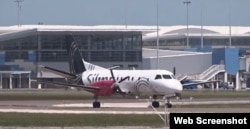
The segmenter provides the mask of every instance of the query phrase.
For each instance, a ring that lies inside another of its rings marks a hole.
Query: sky
[[[125,25],[123,24],[132,25],[157,25],[157,0],[25,0],[21,3],[20,24],[25,25],[38,24],[40,21],[47,25]],[[187,25],[187,6],[188,8],[188,24],[191,25],[208,25],[228,25],[230,24],[234,26],[250,26],[250,0],[190,0],[192,4],[187,5],[182,2],[185,0],[158,0],[158,23],[163,26],[172,25]],[[16,0],[0,0],[0,26],[18,25],[18,10]]]

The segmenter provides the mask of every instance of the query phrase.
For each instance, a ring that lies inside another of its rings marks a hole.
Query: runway
[[[175,100],[171,103],[176,106],[173,108],[164,108],[164,103],[161,103],[161,107],[156,109],[158,111],[154,111],[152,107],[151,108],[151,103],[146,100],[134,99],[120,99],[122,100],[117,99],[113,100],[108,98],[107,100],[103,100],[101,104],[101,108],[92,108],[92,100],[48,100],[26,101],[0,101],[0,112],[7,112],[30,113],[51,113],[60,114],[58,113],[67,114],[154,114],[159,113],[161,114],[175,112],[182,112],[186,113],[195,112],[202,112],[206,113],[215,112],[221,113],[234,112],[250,112],[250,108],[239,108],[241,107],[233,108],[228,107],[224,108],[208,108],[200,107],[186,108],[182,107],[182,105],[191,105],[222,104],[250,104],[250,100],[242,99],[233,100],[231,99],[220,100],[216,99],[207,99],[191,100],[193,101],[187,100]]]
[[[24,113],[39,113],[56,114],[155,114],[155,112],[153,111],[110,111],[94,110],[67,110],[45,109],[39,109],[41,110],[33,109],[0,109],[0,112],[7,112]],[[163,111],[159,112],[159,113],[164,114],[165,112],[161,112]],[[170,112],[166,112],[168,114]]]
[[[183,101],[172,102],[173,105],[198,105],[221,104],[250,104],[250,100],[226,100],[220,101],[216,100],[212,101],[211,100],[203,101],[195,101],[181,100]],[[125,108],[150,108],[151,103],[150,102],[146,102],[142,103],[143,102],[139,102],[135,103],[103,103],[102,102],[101,107],[116,108],[120,108],[118,107]],[[92,107],[92,104],[82,104],[77,103],[73,104],[64,104],[52,105],[55,107],[83,107],[81,108],[88,107]],[[164,104],[165,103],[161,102],[160,104],[163,108]]]

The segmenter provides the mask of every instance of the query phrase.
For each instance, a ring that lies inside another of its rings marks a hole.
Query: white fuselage
[[[136,95],[166,95],[166,96],[170,95],[174,95],[182,91],[182,84],[176,79],[175,78],[172,73],[166,70],[113,70],[115,80],[119,85],[122,91],[126,93],[130,93]],[[89,70],[85,71],[82,75],[82,78],[84,85],[89,85],[92,83],[102,80],[112,80],[111,73],[111,71],[107,69],[103,69],[101,70]],[[126,79],[120,83],[119,82],[119,81],[124,79],[125,77]]]

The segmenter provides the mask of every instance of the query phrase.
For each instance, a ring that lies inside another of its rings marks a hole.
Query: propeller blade
[[[126,94],[123,92],[122,91],[118,85],[117,89],[118,93],[124,96]]]
[[[176,69],[177,68],[173,67],[173,74],[176,75]]]
[[[119,81],[118,83],[120,83],[124,81],[129,78],[128,76],[124,78]]]
[[[127,79],[129,78],[127,77],[126,77],[122,79],[117,83],[114,75],[113,70],[115,68],[117,68],[117,66],[110,69],[110,70],[113,81],[113,86],[112,84],[113,92],[116,93],[124,95],[126,93],[122,92],[122,90],[120,88],[118,83],[120,83],[126,80]]]
[[[111,68],[110,70],[113,81],[114,82],[116,82],[113,71]]]

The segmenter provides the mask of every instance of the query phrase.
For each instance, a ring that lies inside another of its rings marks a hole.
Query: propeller
[[[120,94],[124,94],[124,91],[123,93],[119,86],[119,82],[120,83],[126,80],[128,77],[126,77],[122,79],[118,82],[117,81],[115,78],[112,67],[110,70],[112,79],[113,81],[113,86],[112,84],[113,91]]]

